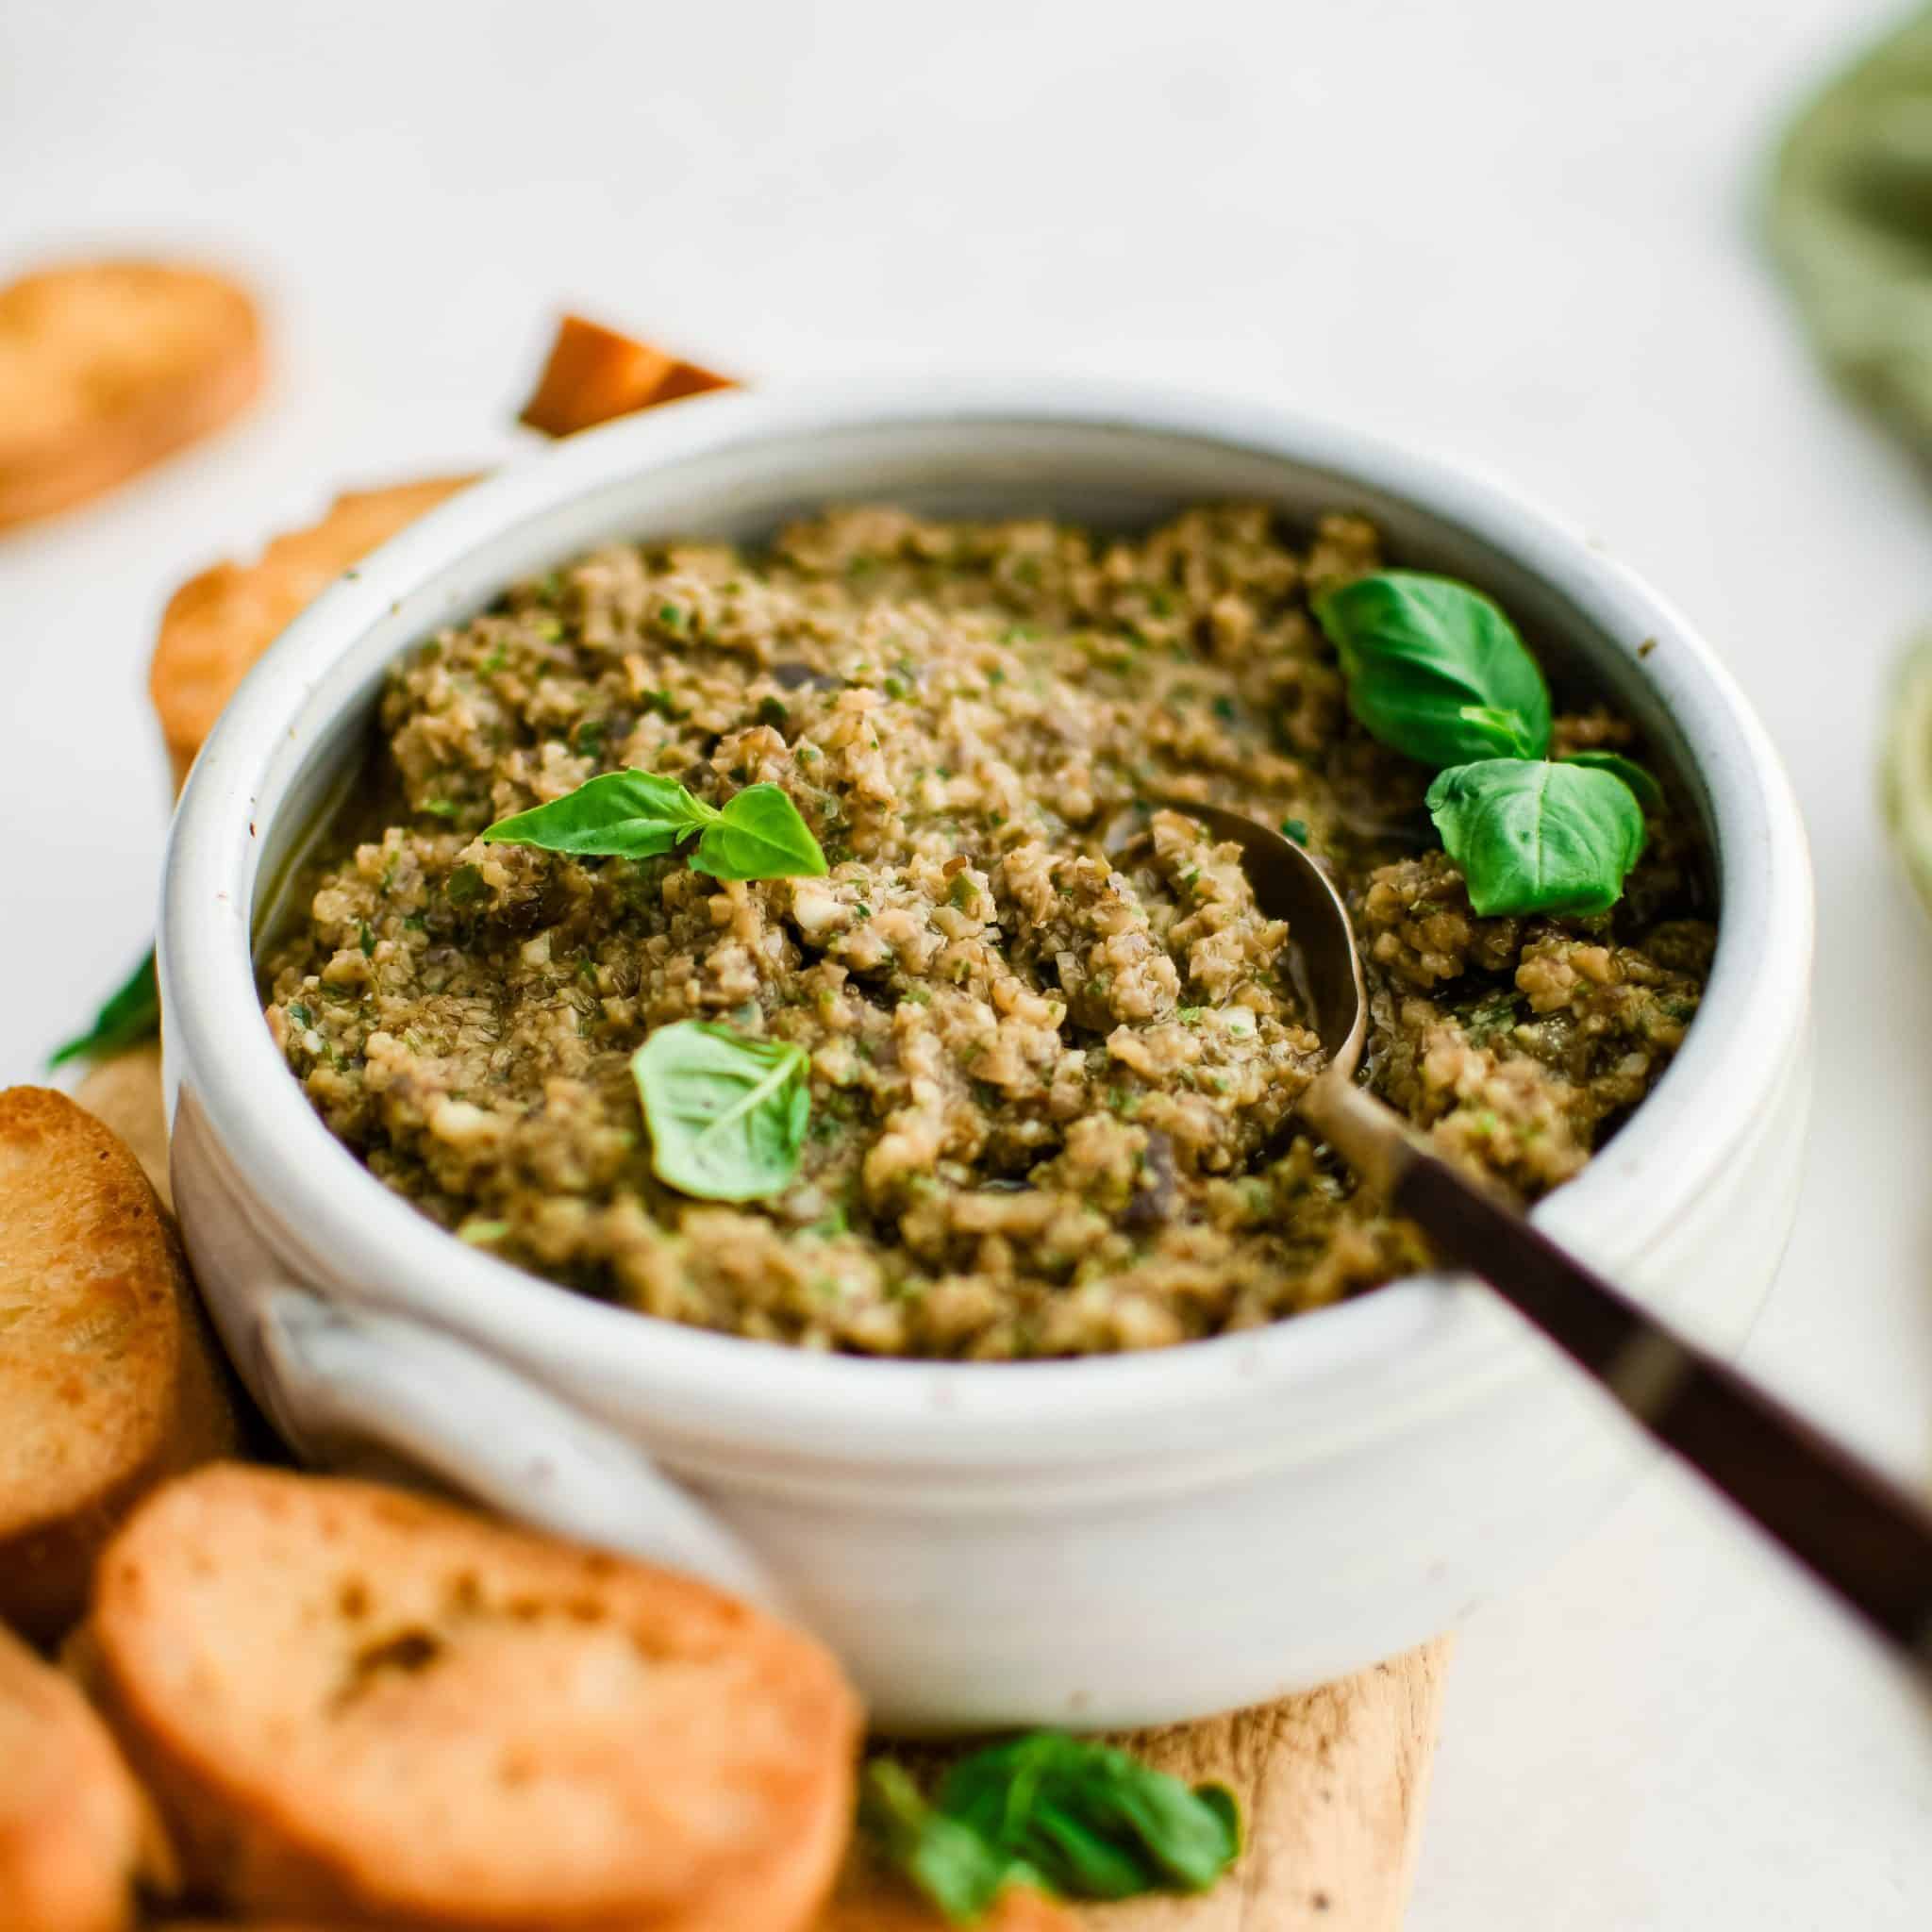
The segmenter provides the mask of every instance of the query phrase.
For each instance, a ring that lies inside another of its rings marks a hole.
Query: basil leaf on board
[[[1239,1807],[1231,1792],[1218,1786],[1191,1787],[1113,1747],[1043,1729],[978,1751],[953,1767],[929,1803],[901,1766],[880,1759],[867,1768],[860,1817],[887,1855],[950,1919],[968,1924],[987,1912],[1008,1884],[1027,1885],[1064,1897],[1114,1901],[1162,1890],[1199,1892],[1213,1886],[1242,1849]]]
[[[953,1768],[940,1788],[936,1806],[942,1815],[970,1825],[992,1845],[1067,1897],[1117,1900],[1155,1890],[1202,1891],[1214,1885],[1241,1849],[1239,1813],[1231,1795],[1216,1786],[1192,1788],[1113,1747],[1054,1731],[1039,1731],[974,1754]]]
[[[1315,615],[1341,659],[1352,712],[1377,741],[1424,763],[1439,768],[1494,758],[1541,758],[1549,747],[1551,699],[1540,668],[1502,609],[1480,592],[1449,577],[1400,570],[1374,574],[1330,591],[1315,601]]]
[[[860,1793],[859,1824],[885,1856],[951,1922],[969,1924],[990,1913],[1008,1884],[1040,1885],[1034,1874],[989,1843],[976,1830],[938,1811],[923,1795],[905,1768],[890,1760],[876,1760],[867,1767]]]
[[[1923,452],[1932,447],[1932,151],[1924,131],[1932,110],[1932,16],[1921,13],[1828,82],[1790,126],[1774,159],[1764,215],[1767,241],[1820,357],[1841,386],[1889,427]]]
[[[729,797],[714,821],[707,824],[690,862],[692,870],[727,880],[824,875],[828,869],[824,854],[789,795],[776,784],[759,782]]]
[[[715,1023],[690,1020],[660,1026],[651,1033],[630,1062],[651,1137],[654,1172],[670,1187],[701,1199],[739,1201],[773,1195],[789,1186],[796,1173],[809,1111],[808,1054],[792,1042],[744,1036]]]
[[[94,1059],[109,1057],[158,1035],[160,1015],[155,952],[151,947],[144,958],[102,1007],[87,1031],[58,1047],[49,1058],[48,1066],[53,1069],[78,1058]]]
[[[1480,917],[1538,912],[1589,914],[1606,911],[1620,898],[1625,877],[1643,848],[1646,831],[1639,800],[1619,775],[1586,764],[1507,758],[1472,762],[1441,773],[1428,791],[1426,804],[1447,851],[1463,872],[1472,905]]]
[[[1628,786],[1646,814],[1661,811],[1666,802],[1662,786],[1656,776],[1643,765],[1620,754],[1599,750],[1585,750],[1569,754],[1562,762],[1611,773]]]
[[[493,824],[479,836],[487,842],[504,842],[575,856],[649,857],[668,852],[716,818],[717,812],[675,780],[662,774],[628,770],[600,775],[557,799]]]

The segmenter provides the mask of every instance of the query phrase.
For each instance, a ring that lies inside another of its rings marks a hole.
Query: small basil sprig
[[[1427,806],[1447,852],[1463,872],[1473,908],[1479,916],[1520,913],[1594,914],[1613,907],[1646,841],[1643,812],[1629,784],[1614,771],[1579,760],[1553,761],[1501,758],[1463,764],[1440,774],[1427,793]]]
[[[1341,658],[1352,712],[1377,741],[1436,768],[1498,757],[1541,758],[1548,749],[1552,724],[1551,699],[1541,671],[1504,612],[1491,600],[1452,578],[1397,569],[1370,575],[1330,591],[1314,601],[1315,615]]]
[[[1506,615],[1492,601],[1454,579],[1415,572],[1389,570],[1352,581],[1315,600],[1316,616],[1341,659],[1352,711],[1376,740],[1440,771],[1426,802],[1448,854],[1464,873],[1472,906],[1482,916],[1541,912],[1595,913],[1615,904],[1644,842],[1644,812],[1662,808],[1662,789],[1645,768],[1615,753],[1585,750],[1554,764],[1546,760],[1553,724],[1549,691],[1539,667]]]
[[[581,857],[642,858],[669,853],[694,837],[699,841],[689,860],[692,870],[730,881],[823,874],[828,870],[824,854],[787,793],[776,784],[758,783],[737,792],[719,808],[697,797],[682,784],[663,774],[629,769],[594,777],[566,795],[492,824],[481,834],[483,840]]]
[[[868,1767],[860,1793],[859,1823],[862,1830],[893,1867],[900,1871],[951,1923],[971,1925],[992,1910],[1001,1892],[1010,1885],[1046,1889],[1041,1878],[966,1824],[944,1815],[926,1800],[908,1773],[892,1760],[877,1760]]]
[[[62,1044],[49,1057],[48,1067],[56,1068],[77,1058],[95,1059],[111,1056],[159,1035],[160,1011],[155,950],[151,948],[127,979],[105,1002],[87,1031]]]
[[[795,1177],[809,1112],[808,1055],[793,1042],[745,1036],[721,1024],[692,1020],[671,1023],[653,1031],[630,1062],[652,1141],[653,1170],[668,1186],[698,1198],[739,1202],[781,1192]]]
[[[990,1910],[1005,1885],[1028,1885],[1065,1897],[1115,1901],[1158,1890],[1196,1892],[1209,1889],[1238,1857],[1242,1840],[1239,1808],[1232,1794],[1218,1785],[1189,1786],[1112,1747],[1054,1731],[1039,1731],[977,1752],[954,1766],[928,1805],[903,1769],[887,1759],[869,1767],[862,1815],[895,1863],[951,1918],[967,1923]]]

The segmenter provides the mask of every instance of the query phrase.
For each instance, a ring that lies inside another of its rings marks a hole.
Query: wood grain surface
[[[1446,1638],[1321,1690],[1213,1720],[1127,1735],[1118,1740],[1177,1777],[1227,1784],[1241,1798],[1249,1840],[1234,1874],[1209,1894],[1192,1898],[1158,1898],[1059,1912],[1029,1898],[990,1932],[1397,1932],[1405,1915],[1425,1807],[1450,1641]],[[858,1871],[851,1874],[819,1932],[939,1932],[944,1921],[921,1911],[895,1882]]]

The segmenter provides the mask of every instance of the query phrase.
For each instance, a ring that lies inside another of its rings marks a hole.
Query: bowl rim
[[[1056,377],[822,382],[712,395],[611,424],[508,463],[411,525],[308,607],[251,672],[194,764],[168,841],[158,934],[170,1106],[184,1076],[252,1206],[359,1296],[544,1362],[549,1371],[713,1443],[755,1441],[807,1456],[901,1456],[915,1426],[923,1456],[1033,1454],[1048,1439],[1075,1457],[1104,1458],[1209,1416],[1235,1391],[1286,1397],[1341,1384],[1363,1400],[1376,1372],[1496,1363],[1488,1298],[1441,1275],[1420,1276],[1267,1327],[1134,1355],[996,1364],[829,1356],[687,1327],[579,1295],[459,1242],[372,1177],[314,1114],[263,1027],[236,1024],[257,1006],[248,921],[264,832],[256,807],[272,772],[341,709],[329,677],[398,607],[524,524],[572,501],[697,457],[737,456],[755,471],[759,448],[819,433],[871,427],[931,436],[940,464],[948,429],[1090,427],[1215,443],[1296,468],[1327,471],[1406,503],[1508,557],[1632,657],[1678,725],[1708,791],[1725,891],[1718,954],[1703,1010],[1673,1066],[1611,1146],[1535,1210],[1538,1225],[1612,1267],[1626,1266],[1690,1208],[1755,1124],[1784,1047],[1804,1033],[1814,913],[1805,831],[1781,761],[1747,701],[1688,621],[1596,544],[1480,472],[1320,418],[1239,395],[1124,380]]]

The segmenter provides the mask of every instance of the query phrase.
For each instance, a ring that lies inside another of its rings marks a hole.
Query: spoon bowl
[[[1268,918],[1285,921],[1289,927],[1295,976],[1307,1009],[1307,1019],[1328,1058],[1327,1072],[1351,1080],[1359,1063],[1366,1036],[1367,996],[1360,960],[1346,906],[1324,865],[1301,843],[1235,809],[1164,797],[1153,800],[1154,807],[1192,818],[1219,841],[1237,844],[1258,908]]]

